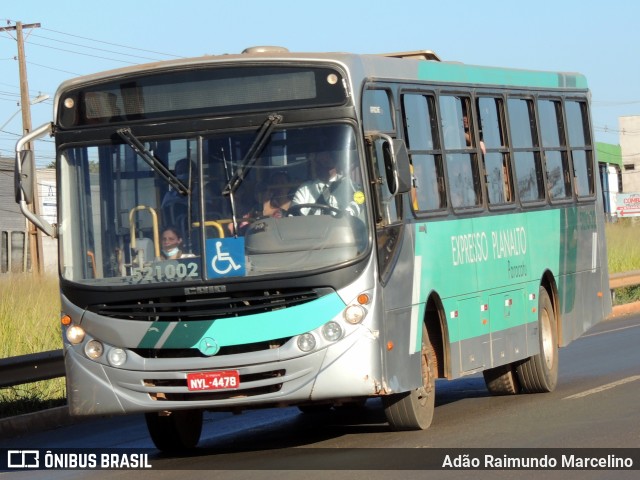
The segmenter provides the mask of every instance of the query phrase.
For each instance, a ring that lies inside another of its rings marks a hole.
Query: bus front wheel
[[[202,410],[170,411],[168,415],[164,412],[162,414],[154,412],[145,414],[145,418],[150,436],[154,444],[160,451],[167,452],[177,452],[191,449],[195,447],[199,441],[202,429],[203,418],[203,414]]]
[[[558,353],[557,330],[557,320],[552,303],[547,291],[544,287],[539,287],[538,318],[540,352],[522,362],[516,369],[523,393],[541,393],[553,391],[557,385],[558,373]]]
[[[422,333],[422,349],[421,354],[422,386],[412,391],[388,395],[382,398],[386,417],[391,429],[396,431],[405,430],[424,430],[430,426],[433,418],[435,406],[435,397],[436,357],[434,349],[429,339],[426,328],[423,324]]]

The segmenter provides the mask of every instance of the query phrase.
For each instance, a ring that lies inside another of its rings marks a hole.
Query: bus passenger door
[[[379,281],[382,288],[382,314],[384,318],[381,322],[383,357],[385,388],[394,393],[411,390],[421,385],[421,320],[424,315],[424,305],[422,305],[422,315],[418,312],[420,305],[413,288],[415,267],[414,237],[412,228],[403,221],[403,202],[410,185],[408,156],[403,142],[384,135],[374,135],[369,139],[370,155],[369,170],[376,225],[376,238]],[[406,165],[398,165],[401,161]]]

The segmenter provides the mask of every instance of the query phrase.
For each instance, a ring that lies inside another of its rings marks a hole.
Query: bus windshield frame
[[[359,153],[356,148],[355,131],[351,124],[335,122],[329,124],[273,128],[250,166],[242,170],[244,158],[259,134],[253,129],[184,135],[170,138],[136,139],[144,153],[132,142],[75,146],[60,150],[61,219],[60,230],[61,243],[60,268],[63,279],[91,286],[155,284],[209,280],[230,280],[276,274],[289,274],[324,269],[355,260],[366,253],[369,247],[368,218]],[[336,160],[330,201],[317,197],[312,200],[299,193],[317,185],[324,155]],[[166,251],[163,234],[171,228],[179,238],[180,258],[174,258]],[[225,191],[232,174],[242,171],[242,180],[233,192]],[[185,191],[178,190],[164,173],[166,169],[185,186]],[[144,158],[153,155],[160,168]]]

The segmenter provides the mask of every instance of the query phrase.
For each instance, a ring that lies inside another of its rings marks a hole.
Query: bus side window
[[[511,169],[505,132],[504,111],[504,103],[500,97],[478,97],[477,102],[477,108],[479,119],[479,127],[484,148],[483,158],[486,178],[488,201],[489,205],[500,205],[514,202]]]
[[[538,111],[542,143],[545,161],[547,180],[547,189],[552,200],[560,200],[572,197],[572,183],[563,125],[562,108],[560,100],[538,99]]]
[[[593,167],[592,157],[593,153],[592,149],[587,112],[587,106],[585,102],[571,101],[566,101],[565,104],[569,136],[569,140],[576,184],[576,190],[578,197],[592,197],[595,192],[595,177]]]
[[[390,98],[390,94],[387,90],[379,89],[370,89],[363,92],[363,122],[365,131],[375,131],[389,133],[394,132],[393,110]]]
[[[468,97],[443,95],[439,97],[439,102],[441,121],[442,135],[444,143],[444,156],[446,164],[448,186],[452,206],[456,208],[475,207],[481,205],[482,201],[481,188],[477,160],[477,151],[470,99]]]
[[[405,136],[411,159],[413,170],[414,181],[412,201],[414,210],[426,211],[446,208],[446,197],[442,188],[444,175],[442,161],[442,155],[439,147],[435,103],[435,97],[420,93],[409,93],[402,96],[403,115],[405,126]]]
[[[540,151],[538,143],[533,105],[533,101],[525,98],[509,98],[507,102],[509,119],[510,134],[514,155],[515,171],[519,196],[522,202],[538,202],[546,199]]]

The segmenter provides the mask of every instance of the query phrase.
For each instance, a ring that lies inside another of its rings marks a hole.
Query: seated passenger
[[[262,216],[274,217],[281,218],[291,205],[290,186],[290,179],[286,172],[275,172],[270,178],[268,187],[262,201]]]
[[[244,221],[239,222],[238,226],[239,234],[242,234],[248,225],[254,220],[260,218],[269,217],[280,218],[284,216],[291,204],[291,200],[289,192],[290,179],[286,172],[276,172],[270,178],[267,186],[265,190],[258,198],[255,205],[242,217]],[[233,235],[234,228],[231,223],[228,228]]]
[[[163,259],[176,259],[189,255],[183,255],[182,248],[183,244],[183,240],[182,236],[177,228],[172,226],[169,226],[162,231],[161,238],[161,253]]]

